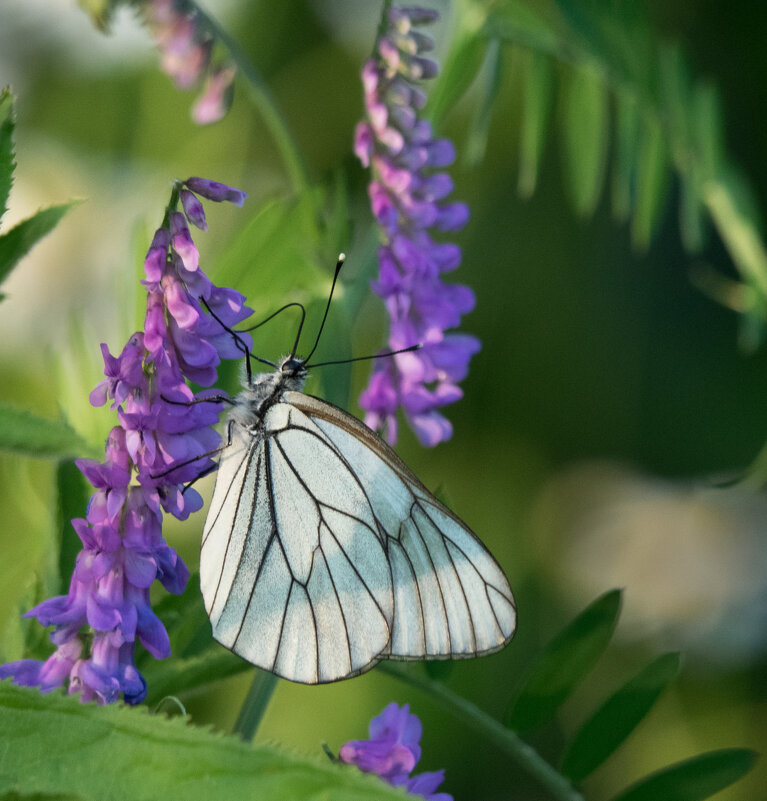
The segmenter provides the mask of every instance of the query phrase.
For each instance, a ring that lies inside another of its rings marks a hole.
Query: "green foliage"
[[[437,85],[430,91],[427,109],[429,117],[437,125],[474,81],[483,63],[487,44],[483,36],[478,35],[478,31],[485,21],[485,10],[475,6],[462,18],[457,39],[453,43],[442,67]]]
[[[213,279],[221,285],[235,286],[245,294],[259,316],[272,311],[284,302],[291,300],[304,301],[323,291],[323,274],[317,263],[318,238],[312,214],[314,205],[304,200],[276,199],[265,204],[233,241],[226,251],[217,258]],[[268,335],[266,326],[257,336]]]
[[[53,229],[70,208],[77,204],[77,200],[67,203],[41,210],[31,217],[23,221],[9,231],[0,235],[0,283],[5,280],[11,271],[36,243]],[[13,141],[14,119],[13,97],[7,89],[0,92],[0,220],[8,209],[8,199],[13,180],[15,165]]]
[[[520,147],[518,191],[521,196],[526,198],[531,196],[535,190],[546,137],[546,130],[551,102],[552,72],[550,59],[532,51],[523,55],[530,61],[524,68],[523,105],[522,127],[520,137]]]
[[[13,174],[15,167],[13,140],[14,121],[13,96],[5,89],[0,92],[0,221],[8,209],[8,200],[13,180]]]
[[[654,773],[646,778],[639,781],[615,797],[612,801],[702,801],[734,783],[752,769],[756,762],[757,756],[753,751],[746,749],[724,749],[706,753],[675,764]]]
[[[57,522],[59,530],[59,575],[61,579],[59,592],[63,593],[67,592],[76,557],[82,546],[80,541],[71,524],[71,519],[85,516],[89,497],[93,489],[86,481],[84,477],[73,461],[63,460],[56,466]]]
[[[77,200],[71,202],[47,208],[38,212],[33,216],[23,221],[9,231],[0,236],[0,281],[4,280],[15,266],[29,251],[36,243],[51,231],[71,208],[78,204]]]
[[[598,201],[604,178],[607,154],[608,132],[608,97],[604,81],[597,67],[574,70],[567,86],[564,109],[564,123],[561,129],[565,159],[565,166],[572,203],[578,213],[585,216],[593,214]]]
[[[169,633],[172,655],[169,659],[157,661],[144,652],[135,662],[145,677],[148,687],[147,703],[151,705],[158,703],[163,697],[170,695],[176,696],[202,689],[215,682],[253,669],[249,663],[219,645],[211,637],[210,626],[199,589],[199,576],[196,572],[190,578],[185,592],[181,595],[167,595],[155,606],[155,611],[166,627]]]
[[[679,222],[682,242],[688,251],[696,254],[705,244],[707,220],[716,227],[742,280],[749,302],[736,308],[747,315],[742,339],[745,347],[756,347],[767,313],[767,252],[759,227],[761,216],[748,183],[726,156],[723,114],[716,90],[710,83],[693,77],[680,47],[657,40],[639,4],[619,2],[608,3],[559,0],[553,7],[511,0],[496,5],[484,20],[481,33],[487,43],[500,40],[529,57],[515,60],[521,65],[523,86],[522,121],[518,190],[524,198],[533,193],[548,121],[547,109],[553,62],[560,64],[562,111],[560,127],[566,188],[575,211],[584,216],[595,212],[605,179],[607,163],[611,161],[611,201],[616,219],[631,221],[632,242],[639,252],[648,249],[662,224],[672,174],[679,185]],[[460,49],[480,48],[461,39]],[[485,6],[477,2],[470,6],[478,15]],[[491,108],[483,110],[483,120],[489,119]],[[455,103],[460,95],[451,93],[450,102]],[[456,90],[468,87],[465,79]]]
[[[527,731],[547,722],[594,665],[609,643],[619,615],[621,600],[621,591],[612,590],[597,599],[570,623],[544,650],[531,672],[514,704],[509,710],[505,719],[506,725],[517,731]]]
[[[248,302],[254,309],[254,322],[263,319],[285,304],[297,302],[306,306],[307,315],[299,352],[306,353],[311,346],[324,313],[330,291],[333,268],[344,241],[348,242],[345,194],[337,187],[335,192],[326,194],[327,209],[325,218],[319,222],[314,215],[315,204],[304,196],[300,200],[276,199],[266,203],[219,259],[212,277],[219,285],[235,286],[247,296]],[[274,361],[292,347],[300,316],[299,309],[293,308],[254,333],[254,354]],[[349,330],[351,317],[357,307],[347,299],[341,282],[323,337],[324,346],[331,348],[327,360],[342,360],[351,357]],[[310,391],[344,407],[349,403],[350,365],[343,365],[319,370],[320,388],[310,386]],[[352,290],[356,305],[361,302],[362,292]],[[357,277],[358,286],[367,285],[365,278]],[[339,280],[344,281],[346,267]]]
[[[678,675],[680,664],[679,654],[673,653],[660,655],[606,700],[604,704],[585,722],[573,738],[562,760],[562,773],[577,783],[590,774],[611,755],[646,715],[668,685]]]
[[[104,32],[108,32],[115,11],[121,0],[78,0],[78,5],[82,8],[84,12],[90,16],[93,23],[98,29]]]
[[[521,731],[533,729],[551,718],[562,703],[574,690],[608,645],[620,612],[621,592],[614,589],[598,598],[570,623],[542,652],[515,703],[509,710],[505,722],[510,729]],[[675,653],[667,653],[658,657],[610,696],[578,730],[565,748],[559,772],[550,776],[539,762],[536,772],[558,798],[582,798],[567,782],[577,785],[605,761],[626,739],[646,715],[679,671],[680,657]],[[743,749],[728,749],[704,754],[668,767],[640,780],[617,796],[613,801],[701,801],[736,781],[751,769],[755,761],[755,752]],[[487,722],[488,733],[502,746],[506,745],[514,755],[518,749],[513,739],[506,741],[491,722]],[[445,690],[435,687],[433,693],[439,697],[444,696]]]
[[[202,728],[190,726],[181,718],[167,719],[141,708],[81,704],[77,699],[53,693],[46,695],[2,681],[0,685],[0,751],[3,755],[3,768],[0,772],[0,793],[15,792],[26,794],[68,794],[94,801],[154,801],[158,798],[184,798],[188,801],[212,799],[290,798],[294,801],[329,798],[345,801],[401,798],[401,794],[374,777],[366,776],[356,769],[335,765],[323,758],[314,760],[284,752],[270,745],[251,748],[235,737],[216,734]]]
[[[503,72],[503,51],[500,40],[496,38],[490,40],[486,52],[481,74],[479,99],[476,105],[472,119],[464,154],[465,160],[471,165],[475,165],[481,162],[485,153],[492,117],[492,112],[494,104],[501,88]]]
[[[18,410],[0,403],[0,449],[42,458],[65,458],[75,456],[89,455],[89,446],[65,421],[52,421],[41,418],[25,410]]]

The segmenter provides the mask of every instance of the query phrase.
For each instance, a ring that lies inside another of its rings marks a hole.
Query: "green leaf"
[[[564,162],[567,184],[573,205],[577,213],[585,217],[591,215],[595,210],[603,183],[608,147],[609,122],[607,90],[602,73],[596,67],[584,66],[574,70],[566,87],[564,102],[564,119],[562,127]]]
[[[559,35],[551,22],[528,5],[520,0],[506,0],[501,4],[497,4],[486,23],[486,29],[489,36],[497,36],[510,43],[542,53],[558,56],[562,47]]]
[[[168,630],[171,648],[174,656],[185,658],[202,654],[211,645],[212,641],[210,626],[200,590],[199,573],[195,572],[190,575],[185,591],[179,595],[167,593],[154,607],[154,611]],[[165,662],[158,662],[144,652],[136,661],[143,673],[149,665],[165,664]]]
[[[533,52],[527,54],[523,75],[523,101],[520,142],[520,162],[518,182],[518,191],[521,197],[530,198],[536,187],[539,167],[544,146],[551,99],[552,79],[552,69],[550,59],[546,56]]]
[[[562,761],[562,773],[575,782],[579,782],[605,761],[629,735],[649,711],[663,691],[679,672],[680,658],[678,653],[669,653],[659,656],[605,701],[603,705],[584,723],[573,739]]]
[[[80,801],[82,797],[77,795],[55,793],[51,794],[40,794],[36,793],[31,795],[27,794],[21,795],[13,791],[0,796],[0,801]]]
[[[114,12],[120,0],[78,0],[78,5],[82,8],[84,12],[90,16],[95,27],[103,33],[109,33],[111,23],[113,18]]]
[[[723,115],[720,98],[716,87],[708,83],[700,83],[693,89],[692,104],[692,136],[699,159],[704,181],[718,177],[723,165],[725,151],[724,144]]]
[[[745,180],[737,173],[733,171],[722,172],[718,180],[709,180],[705,186],[705,202],[717,229],[734,263],[745,280],[757,290],[761,298],[767,298],[767,252],[761,237],[754,210],[754,203]]]
[[[657,120],[646,116],[640,151],[637,175],[637,195],[636,206],[632,223],[632,241],[634,246],[641,251],[646,250],[657,230],[665,204],[668,178],[667,159],[667,150],[662,129]]]
[[[252,669],[252,665],[229,651],[212,639],[210,624],[205,611],[199,586],[199,574],[195,573],[190,576],[185,592],[180,595],[166,594],[153,609],[168,631],[173,656],[165,660],[155,660],[145,650],[137,656],[136,663],[146,680],[148,688],[147,704],[153,705],[168,695],[182,695],[202,688],[212,683]]]
[[[616,95],[616,142],[612,176],[612,209],[614,217],[621,222],[628,220],[634,204],[639,131],[639,113],[637,101],[633,94],[621,92]]]
[[[172,657],[166,660],[147,660],[141,668],[142,672],[147,683],[148,691],[146,702],[150,705],[156,704],[163,698],[170,695],[182,695],[205,687],[218,681],[252,670],[252,665],[213,641],[210,635],[210,627],[206,620],[209,645],[202,653],[186,658],[179,657],[174,653]]]
[[[238,235],[229,247],[216,261],[213,279],[220,285],[233,286],[246,295],[251,303],[256,305],[256,316],[262,316],[287,301],[302,300],[320,294],[326,296],[325,283],[329,289],[329,280],[315,262],[317,245],[313,220],[313,205],[305,199],[298,201],[277,199],[266,203]],[[328,261],[328,269],[335,264],[336,253],[332,255],[333,262]],[[260,338],[270,325],[258,330]]]
[[[470,165],[475,165],[481,162],[485,154],[493,110],[502,83],[503,71],[503,55],[501,43],[498,38],[492,38],[488,44],[484,63],[482,67],[478,97],[471,123],[465,151],[466,162]]]
[[[71,524],[71,519],[85,517],[88,501],[93,488],[87,483],[84,477],[72,460],[62,460],[56,468],[57,516],[60,536],[59,545],[59,572],[60,580],[59,592],[66,595],[77,555],[82,547],[79,539]]]
[[[13,96],[8,89],[3,89],[0,93],[0,220],[8,209],[8,200],[13,180],[13,174],[15,167],[13,140],[13,133],[15,125],[13,101]]]
[[[446,114],[461,98],[475,79],[482,65],[488,40],[479,32],[485,18],[478,16],[462,21],[458,40],[451,47],[437,83],[430,92],[426,112],[436,127]]]
[[[9,231],[0,236],[0,282],[6,279],[9,273],[37,242],[51,231],[72,207],[78,205],[80,201],[71,201],[67,203],[43,209],[33,216],[23,221]]]
[[[681,50],[678,45],[662,44],[659,49],[659,61],[663,108],[667,134],[673,150],[674,161],[682,168],[690,156],[689,146],[690,134],[690,80]]]
[[[754,766],[758,754],[748,749],[723,749],[706,753],[664,768],[637,782],[616,796],[612,801],[702,801],[737,781]]]
[[[689,253],[698,253],[703,249],[706,239],[706,232],[704,211],[703,188],[699,166],[693,162],[687,172],[680,174],[680,203],[679,218],[682,241],[685,248]]]
[[[0,794],[11,790],[24,794],[73,794],[89,801],[151,801],[162,798],[183,798],[187,801],[274,799],[297,801],[318,801],[323,798],[335,801],[381,801],[403,798],[401,792],[350,766],[334,765],[323,756],[312,759],[284,752],[273,746],[250,747],[236,738],[193,727],[179,717],[169,719],[149,714],[146,708],[81,704],[76,698],[17,687],[6,681],[0,684],[0,752],[2,759]]]
[[[555,0],[557,6],[583,48],[602,63],[610,63],[614,54],[611,50],[609,38],[605,34],[604,18],[609,16],[594,3],[587,0]]]
[[[621,590],[612,590],[598,598],[580,614],[545,648],[524,685],[516,701],[507,714],[504,721],[508,727],[517,731],[527,731],[537,727],[549,720],[564,701],[568,698],[582,678],[589,672],[609,643],[619,615],[621,602]]]
[[[38,417],[29,412],[15,409],[0,402],[0,449],[21,453],[41,458],[65,458],[75,456],[90,455],[90,446],[64,421],[52,421]]]

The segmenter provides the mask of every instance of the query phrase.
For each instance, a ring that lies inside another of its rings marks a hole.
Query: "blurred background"
[[[422,448],[404,426],[397,449],[429,488],[437,489],[485,541],[508,573],[519,607],[519,631],[501,654],[452,666],[448,685],[500,718],[536,652],[591,600],[611,587],[625,587],[624,608],[614,643],[556,721],[533,738],[543,755],[554,759],[563,740],[604,698],[663,650],[684,652],[683,674],[630,739],[585,785],[587,798],[599,801],[649,771],[708,749],[740,745],[765,750],[767,702],[767,501],[757,481],[738,483],[767,440],[767,347],[746,352],[739,344],[739,317],[701,292],[691,277],[709,269],[734,276],[728,253],[713,230],[700,254],[692,257],[682,247],[677,219],[678,185],[669,182],[657,236],[644,253],[633,249],[629,227],[614,222],[605,190],[592,217],[578,217],[568,200],[557,128],[563,112],[556,94],[536,191],[525,201],[517,195],[521,84],[512,53],[498,97],[484,157],[475,165],[461,158],[473,109],[470,92],[439,123],[458,147],[454,197],[470,204],[472,221],[456,238],[465,256],[455,279],[474,288],[478,304],[463,326],[482,340],[460,402],[448,410],[455,436],[433,451]],[[197,175],[236,185],[251,194],[243,209],[206,205],[211,232],[195,236],[207,274],[246,293],[260,316],[289,300],[325,297],[336,252],[328,244],[302,243],[291,229],[290,189],[274,141],[238,82],[232,112],[216,126],[198,127],[188,117],[194,93],[180,92],[160,70],[151,38],[128,11],[119,13],[110,36],[101,35],[71,0],[0,0],[0,85],[10,84],[17,97],[17,171],[6,228],[52,202],[85,199],[7,280],[0,326],[0,400],[53,419],[64,415],[98,450],[113,421],[108,410],[90,408],[87,395],[101,375],[100,342],[116,353],[142,320],[141,265],[153,230],[161,221],[172,179]],[[358,73],[374,42],[379,2],[223,0],[206,6],[235,37],[268,82],[304,154],[311,176],[326,194],[329,217],[346,208],[334,244],[350,253],[346,281],[355,288],[370,242],[365,173],[351,154],[352,131],[363,110]],[[375,671],[352,681],[318,688],[280,683],[257,737],[311,753],[366,735],[368,720],[391,701],[408,702],[424,723],[422,770],[447,769],[444,789],[459,799],[534,799],[546,797],[504,755],[469,734],[419,692]],[[719,84],[724,108],[726,148],[750,179],[761,208],[767,208],[767,87],[763,40],[767,8],[702,0],[653,0],[645,4],[652,31],[681,45],[694,72]],[[23,635],[17,599],[29,608],[58,558],[50,546],[56,527],[54,465],[4,454],[0,458],[0,661],[18,658]],[[378,299],[369,293],[354,321],[339,315],[321,346],[328,359],[374,352],[384,340],[386,319]],[[194,721],[230,730],[250,680],[246,674],[184,701]],[[195,569],[203,514],[168,524],[166,538]],[[324,391],[359,415],[357,399],[369,373],[365,363],[354,367],[349,392],[326,373]],[[268,359],[289,348],[294,324],[281,317],[259,343]],[[765,775],[758,770],[720,796],[723,801],[760,798]],[[244,256],[237,244],[260,213],[272,227],[258,248]],[[277,262],[301,272],[304,260],[328,269],[297,279],[270,283]],[[443,3],[438,56],[444,56],[460,14]],[[224,370],[223,384],[236,390],[237,368]]]

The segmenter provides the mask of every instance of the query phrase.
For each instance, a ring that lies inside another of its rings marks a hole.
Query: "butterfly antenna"
[[[226,325],[212,309],[204,298],[200,297],[199,300],[210,314],[222,327],[227,332],[233,337],[237,346],[244,354],[246,358],[246,372],[248,385],[252,385],[252,377],[251,358],[268,365],[276,369],[276,365],[269,361],[253,355],[245,343],[235,330]]]
[[[285,305],[270,315],[260,322],[252,326],[245,329],[238,329],[236,333],[249,332],[255,330],[274,318],[282,312],[292,307],[300,307],[302,314],[300,327],[303,325],[303,320],[305,319],[306,311],[303,305],[297,302],[292,302]]]
[[[314,344],[308,356],[303,360],[305,365],[314,353],[318,345],[325,323],[327,319],[334,291],[340,271],[345,261],[346,255],[342,252],[338,257],[334,275],[323,318]],[[297,350],[301,330],[300,327],[293,350],[291,353],[291,358],[294,358]],[[300,324],[303,325],[303,318]]]
[[[419,343],[402,349],[365,356],[341,360],[324,362],[311,365],[305,363],[304,366],[308,369],[313,369],[321,366],[343,364],[360,361],[389,357],[402,353],[417,351],[421,349],[423,345]]]

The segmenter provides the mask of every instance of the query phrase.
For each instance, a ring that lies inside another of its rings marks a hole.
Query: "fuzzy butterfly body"
[[[290,680],[310,684],[330,682],[361,674],[382,659],[406,660],[464,658],[491,653],[505,646],[514,632],[517,611],[504,573],[473,532],[422,485],[391,448],[361,422],[334,405],[302,393],[307,370],[300,358],[285,357],[275,372],[258,375],[237,399],[229,417],[229,443],[222,451],[215,488],[203,536],[200,564],[201,588],[215,639],[250,662]]]

